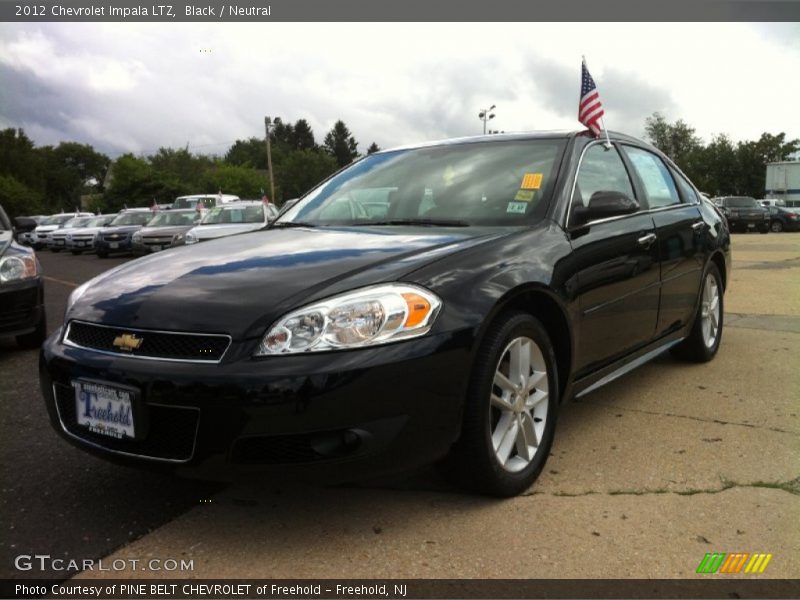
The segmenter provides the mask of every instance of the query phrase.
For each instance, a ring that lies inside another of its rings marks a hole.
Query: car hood
[[[480,228],[449,229],[345,228],[302,228],[261,231],[183,247],[139,259],[107,272],[92,280],[66,317],[112,325],[151,329],[230,334],[236,339],[262,335],[266,327],[287,311],[328,295],[384,281],[395,280],[429,262],[505,234],[509,230]]]
[[[78,228],[68,231],[72,235],[80,234],[78,235],[90,234],[94,234],[104,229],[103,227],[85,227],[83,228]]]
[[[207,240],[241,233],[254,231],[266,227],[265,223],[262,222],[258,223],[222,224],[211,224],[192,227],[192,233],[196,236],[198,240]]]
[[[148,236],[153,236],[164,237],[173,236],[179,233],[185,232],[193,227],[193,225],[183,225],[181,226],[148,227],[140,228],[139,232],[143,237]]]
[[[37,226],[34,230],[34,232],[43,233],[48,233],[54,231],[60,227],[57,225],[47,225],[45,226]]]
[[[140,225],[128,225],[126,226],[105,227],[99,230],[103,235],[115,233],[120,234],[124,234],[133,232],[138,230],[143,227]]]

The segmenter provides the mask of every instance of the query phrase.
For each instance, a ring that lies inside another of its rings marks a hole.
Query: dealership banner
[[[211,599],[233,598],[250,599],[294,600],[307,598],[352,600],[381,599],[398,600],[415,599],[468,599],[491,598],[503,599],[576,598],[800,598],[800,581],[776,579],[738,579],[715,578],[690,580],[580,579],[576,580],[540,579],[480,579],[300,580],[277,580],[255,579],[218,580],[183,579],[145,580],[79,579],[65,580],[0,580],[0,598],[60,598],[74,600],[89,598],[170,600],[190,598]]]
[[[672,0],[668,2],[642,2],[638,0],[561,0],[557,2],[516,2],[488,3],[477,0],[406,0],[402,2],[377,2],[370,0],[183,0],[155,3],[132,0],[0,0],[0,21],[34,22],[104,21],[159,22],[256,22],[279,21],[312,22],[415,21],[438,22],[593,21],[633,22],[638,21],[737,21],[746,22],[769,21],[800,21],[800,2],[767,0]]]

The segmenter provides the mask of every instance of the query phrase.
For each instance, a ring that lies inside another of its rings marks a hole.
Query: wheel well
[[[722,281],[723,290],[725,290],[727,286],[726,276],[727,278],[726,266],[724,258],[720,253],[714,253],[711,258],[711,259],[717,267]]]
[[[538,319],[547,332],[553,345],[557,363],[560,396],[563,402],[563,394],[571,369],[572,343],[570,330],[567,319],[557,302],[543,292],[529,291],[518,294],[511,298],[502,306],[501,310],[512,309],[518,309],[530,314]]]

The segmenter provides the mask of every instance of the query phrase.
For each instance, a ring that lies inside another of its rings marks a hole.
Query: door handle
[[[705,221],[700,220],[692,224],[692,229],[697,232],[701,232],[705,229],[706,225]]]
[[[650,233],[638,238],[637,243],[644,248],[648,248],[656,241],[657,237],[655,233]]]

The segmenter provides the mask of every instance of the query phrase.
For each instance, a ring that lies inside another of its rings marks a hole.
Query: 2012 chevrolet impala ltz
[[[585,131],[499,135],[446,141],[371,154],[330,177],[282,214],[269,229],[160,253],[112,269],[76,289],[69,299],[63,327],[47,340],[41,354],[41,385],[53,427],[70,442],[93,453],[127,463],[163,463],[187,475],[210,478],[303,476],[328,480],[348,480],[439,461],[443,473],[469,489],[501,496],[517,494],[532,485],[547,459],[562,401],[587,393],[669,348],[685,360],[708,361],[718,352],[723,327],[723,293],[729,273],[730,235],[724,218],[665,156],[649,145],[619,133],[598,141]]]

